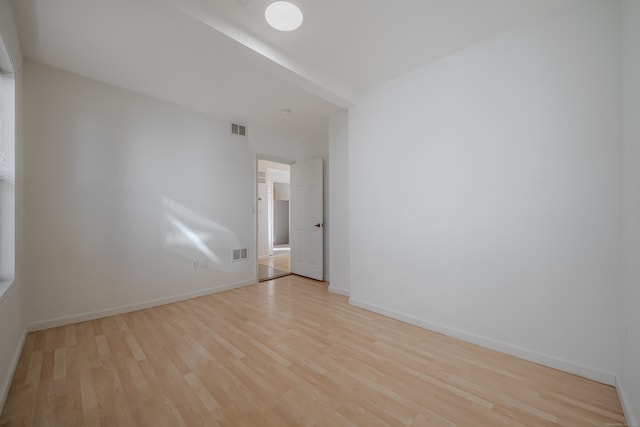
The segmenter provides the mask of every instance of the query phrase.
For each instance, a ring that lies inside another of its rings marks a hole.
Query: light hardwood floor
[[[624,421],[614,388],[414,327],[349,305],[345,297],[329,293],[326,284],[291,275],[277,280],[173,304],[29,334],[0,421],[0,425],[38,425],[191,426],[210,425],[241,426],[337,425],[382,426],[594,426],[621,425]]]
[[[290,252],[286,252],[282,253],[259,260],[258,263],[262,265],[267,266],[274,268],[285,271],[290,271]]]

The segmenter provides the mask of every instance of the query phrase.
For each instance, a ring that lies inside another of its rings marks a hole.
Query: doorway
[[[257,205],[258,227],[258,282],[270,280],[291,274],[290,263],[290,242],[289,238],[290,224],[290,211],[289,204],[291,191],[290,184],[290,165],[273,161],[258,159],[257,171],[258,201]]]

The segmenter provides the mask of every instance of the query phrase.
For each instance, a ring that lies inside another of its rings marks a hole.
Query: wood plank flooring
[[[261,265],[268,266],[277,269],[286,271],[290,271],[290,251],[280,253],[276,254],[267,258],[261,259],[257,261]]]
[[[349,305],[345,297],[329,293],[325,284],[292,275],[276,280],[186,301],[29,334],[0,421],[0,425],[73,426],[202,426],[313,426],[596,426],[619,425],[625,421],[614,388],[411,326]]]
[[[285,276],[290,274],[290,252],[286,251],[267,258],[261,259],[258,260],[258,281],[261,282]]]

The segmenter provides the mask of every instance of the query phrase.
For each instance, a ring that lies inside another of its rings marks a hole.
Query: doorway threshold
[[[259,264],[258,267],[258,281],[261,282],[271,280],[282,277],[292,274],[291,272],[277,269],[273,267]]]

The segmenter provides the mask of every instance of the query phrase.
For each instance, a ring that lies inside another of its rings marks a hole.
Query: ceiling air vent
[[[247,248],[243,248],[241,249],[233,249],[232,252],[232,261],[234,262],[246,260],[248,259],[248,250]]]
[[[238,135],[241,136],[246,136],[246,126],[233,123],[231,125],[232,134]]]

